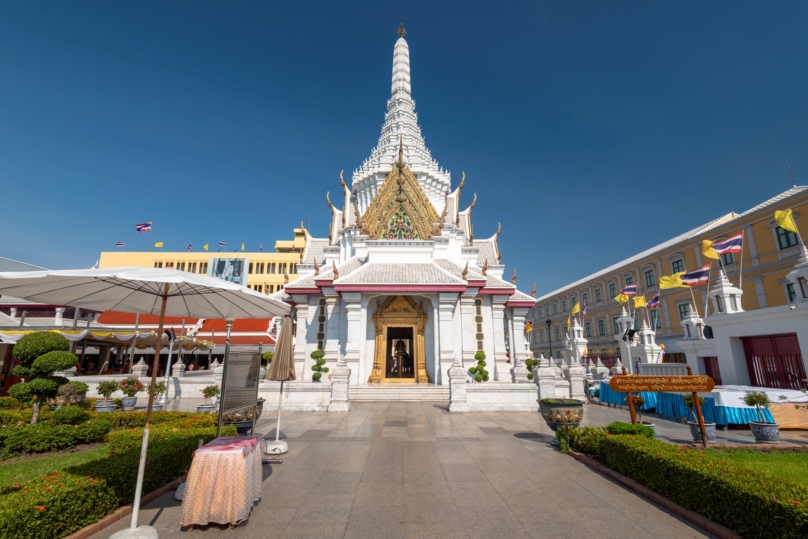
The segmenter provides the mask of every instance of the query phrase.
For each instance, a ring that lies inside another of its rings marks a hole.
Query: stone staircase
[[[364,384],[349,387],[349,400],[353,402],[391,401],[418,402],[435,401],[448,403],[450,396],[449,386],[440,386],[432,384],[415,385],[405,384],[390,384],[370,385]]]

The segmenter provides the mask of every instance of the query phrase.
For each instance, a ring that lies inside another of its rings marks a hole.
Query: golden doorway
[[[424,330],[427,322],[427,316],[421,304],[417,305],[407,296],[392,296],[378,306],[373,316],[375,331],[375,349],[373,369],[368,381],[370,383],[431,383],[426,369],[425,358]]]

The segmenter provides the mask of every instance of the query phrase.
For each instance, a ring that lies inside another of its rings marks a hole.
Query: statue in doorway
[[[394,365],[395,371],[400,377],[404,368],[405,364],[405,360],[408,355],[407,352],[407,346],[405,342],[401,339],[396,342],[394,349]]]

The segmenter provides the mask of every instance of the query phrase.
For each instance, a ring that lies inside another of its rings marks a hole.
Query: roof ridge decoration
[[[362,226],[366,227],[369,240],[387,239],[392,240],[427,240],[433,237],[435,223],[439,222],[440,218],[416,178],[403,158],[403,137],[400,141],[399,160],[387,176],[361,219]]]
[[[482,268],[482,274],[483,276],[487,276],[488,264],[488,260],[486,257],[484,264]]]

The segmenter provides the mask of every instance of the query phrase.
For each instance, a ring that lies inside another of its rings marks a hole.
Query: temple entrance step
[[[378,385],[369,385],[351,386],[349,390],[349,400],[354,401],[395,401],[416,402],[435,401],[448,402],[450,397],[450,391],[448,386],[427,385],[382,384]]]

